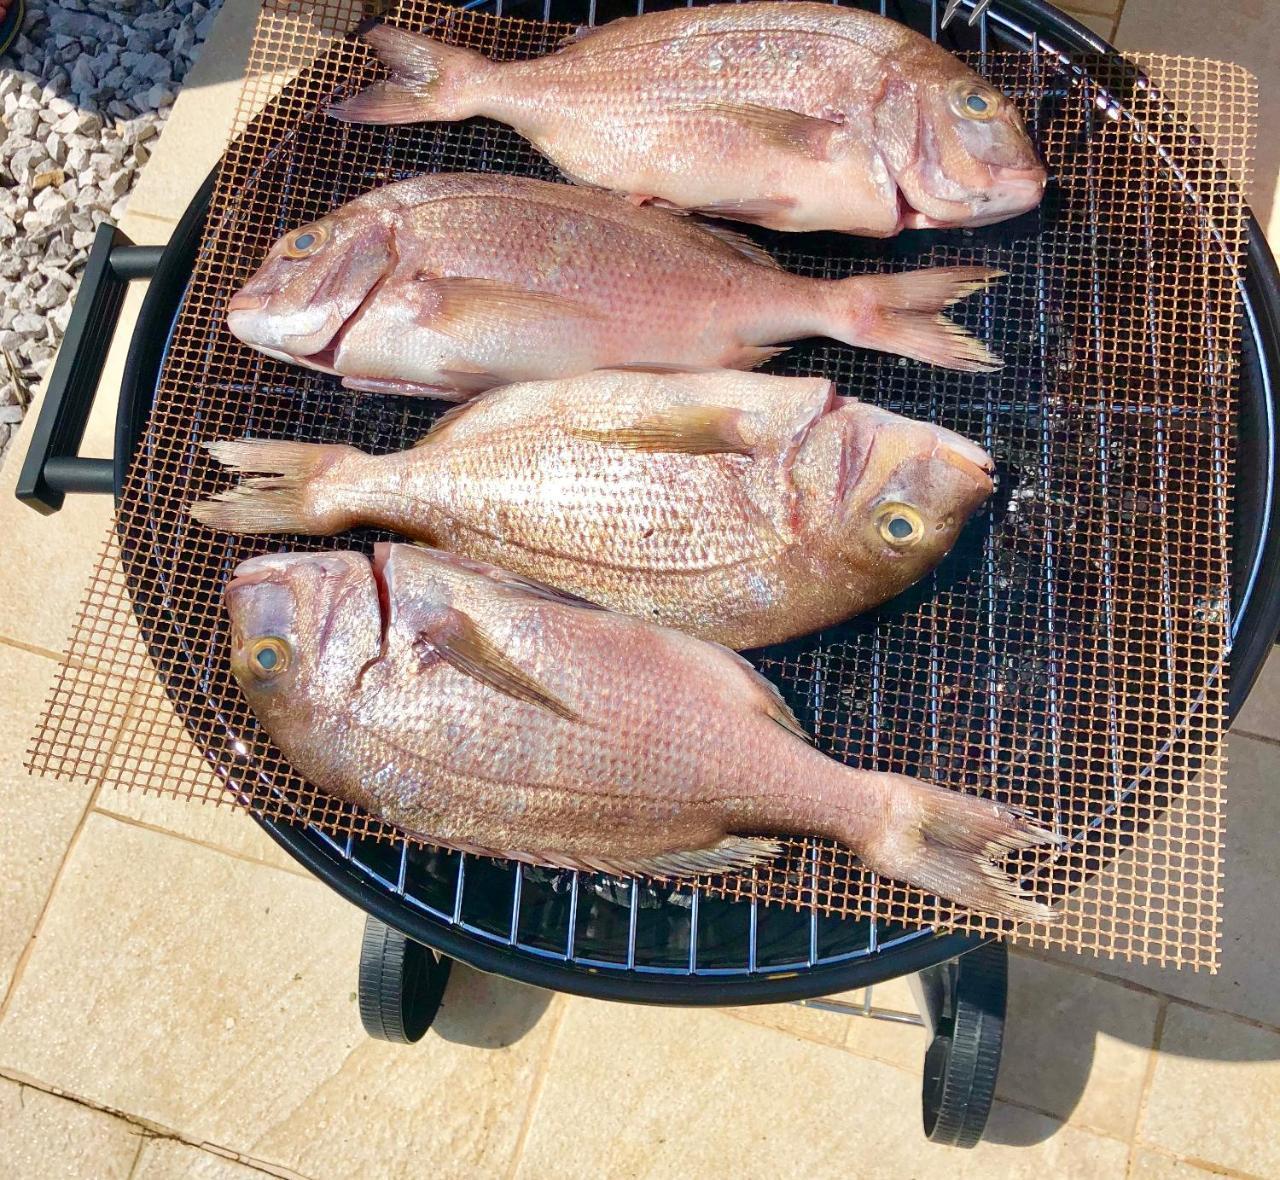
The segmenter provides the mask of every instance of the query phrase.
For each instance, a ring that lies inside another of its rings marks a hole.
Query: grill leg
[[[365,1030],[372,1038],[408,1045],[420,1040],[432,1023],[440,1006],[449,976],[451,960],[412,940],[370,915],[366,917],[360,956],[358,990],[360,1017]]]
[[[1007,950],[1002,942],[990,941],[955,959],[919,973],[912,981],[921,1012],[932,1038],[925,1059],[922,1095],[925,1135],[932,1141],[960,1147],[974,1147],[981,1138],[993,1101],[1002,1046],[1007,995]]]

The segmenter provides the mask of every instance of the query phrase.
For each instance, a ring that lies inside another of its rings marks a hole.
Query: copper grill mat
[[[958,314],[1007,358],[994,377],[951,374],[825,342],[804,345],[768,366],[773,372],[834,377],[842,390],[980,440],[999,461],[1000,491],[937,575],[875,616],[765,652],[758,661],[826,752],[849,763],[908,773],[1024,806],[1072,843],[1062,852],[1025,858],[1030,887],[1065,911],[1056,926],[1016,931],[1017,940],[1213,969],[1217,959],[1229,583],[1229,516],[1238,331],[1237,272],[1246,246],[1243,199],[1255,104],[1252,78],[1237,66],[1158,56],[1125,65],[1089,58],[1069,66],[1044,50],[973,55],[972,64],[1019,103],[1056,181],[1042,210],[1009,226],[893,244],[759,234],[789,270],[825,276],[936,263],[993,263],[1011,276]],[[333,380],[273,361],[237,343],[224,327],[224,305],[277,236],[376,186],[424,170],[495,170],[555,178],[557,173],[512,131],[486,122],[391,129],[348,127],[325,118],[324,105],[379,75],[365,48],[342,35],[361,14],[349,1],[300,6],[279,1],[263,8],[235,126],[144,437],[28,760],[31,771],[238,805],[364,839],[405,840],[401,831],[323,795],[294,774],[257,727],[229,673],[220,592],[239,559],[270,548],[366,547],[388,535],[369,531],[334,539],[221,539],[188,522],[186,505],[226,484],[199,444],[247,434],[400,449],[420,437],[442,404],[340,392]],[[704,891],[916,926],[1000,927],[859,870],[845,850],[825,841],[796,840],[775,864],[701,884]],[[404,0],[388,16],[505,60],[551,50],[570,26],[470,14],[422,0]]]

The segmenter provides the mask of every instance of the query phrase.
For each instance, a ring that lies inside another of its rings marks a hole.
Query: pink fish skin
[[[576,181],[781,230],[829,230],[880,237],[908,228],[979,226],[1016,216],[1040,203],[1047,176],[1013,104],[945,50],[904,26],[874,14],[829,4],[763,2],[673,9],[615,21],[583,35],[556,53],[530,61],[495,63],[475,53],[388,25],[376,26],[364,35],[391,75],[330,110],[334,116],[353,122],[398,123],[489,117],[511,125]]]
[[[777,853],[779,834],[816,834],[843,841],[870,869],[981,911],[1016,919],[1051,920],[1054,911],[1029,899],[994,861],[1053,838],[1012,808],[896,775],[850,768],[814,750],[773,686],[727,649],[627,616],[594,608],[480,563],[407,545],[380,545],[372,561],[354,552],[273,554],[242,563],[224,594],[231,625],[231,668],[263,727],[294,767],[316,786],[439,844],[540,863],[598,871],[676,876],[748,867]]]
[[[344,446],[247,439],[210,443],[212,455],[246,476],[241,483],[191,507],[192,516],[211,527],[239,533],[333,533],[368,524],[500,566],[604,605],[740,649],[779,642],[846,619],[902,591],[938,564],[992,488],[993,462],[982,448],[948,430],[836,395],[830,381],[723,371],[705,374],[594,373],[571,379],[506,386],[453,411],[413,449],[378,457]]]
[[[435,173],[376,190],[285,236],[228,305],[228,327],[239,339],[273,356],[339,375],[350,388],[460,398],[509,382],[571,376],[601,368],[684,370],[754,367],[784,349],[786,342],[818,334],[962,370],[985,371],[1000,367],[984,345],[940,312],[1002,274],[985,267],[950,267],[828,281],[792,275],[736,232],[594,190],[510,176]]]

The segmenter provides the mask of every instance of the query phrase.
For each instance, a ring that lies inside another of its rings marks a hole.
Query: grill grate
[[[776,373],[829,375],[846,391],[979,440],[999,464],[999,493],[933,578],[875,615],[759,654],[758,662],[828,754],[862,765],[914,774],[1026,806],[1071,843],[1063,854],[1024,861],[1028,884],[1046,898],[1073,888],[1061,924],[1017,938],[1193,966],[1215,966],[1229,572],[1228,524],[1244,181],[1253,116],[1252,80],[1237,67],[1183,59],[1070,61],[995,9],[978,24],[969,60],[1020,104],[1056,180],[1041,210],[1001,227],[880,242],[756,233],[791,271],[821,276],[957,262],[999,265],[1011,276],[959,314],[1007,359],[996,376],[947,373],[825,342],[804,344],[767,367]],[[387,129],[334,124],[322,108],[377,74],[364,48],[340,35],[371,7],[390,7],[389,18],[507,59],[549,51],[569,28],[416,0],[390,5],[266,2],[233,143],[224,159],[193,277],[174,326],[156,403],[29,762],[34,771],[242,804],[267,817],[293,818],[407,905],[486,939],[582,964],[673,973],[794,969],[884,950],[940,927],[998,929],[905,887],[869,878],[835,844],[795,840],[780,860],[753,873],[675,887],[515,866],[436,850],[316,792],[293,774],[257,728],[228,672],[220,591],[238,561],[274,541],[214,538],[187,523],[185,505],[222,483],[199,444],[239,434],[348,442],[376,452],[402,448],[423,433],[440,404],[359,394],[246,349],[225,331],[224,304],[279,234],[375,186],[426,170],[500,170],[556,179],[557,173],[512,131],[487,122]],[[905,3],[893,14],[936,36],[938,4]],[[285,538],[279,547],[348,547],[351,538]],[[617,14],[593,3],[555,15],[602,20]],[[360,531],[362,547],[388,534]]]

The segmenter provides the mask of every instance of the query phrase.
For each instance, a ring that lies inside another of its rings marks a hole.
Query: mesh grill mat
[[[1029,51],[975,51],[970,62],[1019,103],[1056,180],[1038,213],[973,233],[914,235],[893,243],[757,234],[790,270],[822,277],[943,262],[997,264],[1009,277],[958,315],[1007,358],[995,376],[953,374],[824,342],[804,344],[768,366],[774,373],[830,375],[845,392],[958,430],[991,450],[1000,469],[998,494],[934,577],[872,617],[762,653],[757,660],[828,754],[860,765],[904,772],[1023,805],[1071,842],[1065,851],[1024,861],[1029,886],[1045,898],[1072,891],[1054,928],[1017,932],[1019,940],[1212,968],[1216,963],[1229,577],[1228,527],[1237,335],[1236,269],[1245,246],[1241,199],[1252,127],[1252,79],[1234,66],[1182,59],[1064,62],[1040,45]],[[246,433],[399,450],[421,435],[442,404],[341,392],[333,380],[276,362],[239,345],[224,329],[224,305],[278,235],[375,186],[425,170],[503,170],[555,179],[557,173],[513,132],[485,121],[392,129],[347,127],[324,118],[323,106],[378,74],[364,47],[340,36],[361,14],[352,3],[269,3],[262,14],[233,142],[224,159],[194,272],[176,323],[152,414],[29,760],[32,771],[238,803],[341,835],[405,842],[402,833],[316,792],[294,775],[258,729],[229,673],[220,591],[238,560],[269,547],[262,540],[217,538],[187,522],[185,505],[225,484],[199,444]],[[794,841],[785,857],[754,873],[701,883],[701,894],[775,901],[836,917],[871,914],[897,927],[997,926],[863,873],[846,852],[824,841]],[[549,51],[569,26],[473,14],[419,0],[405,0],[390,17],[506,59]],[[284,547],[351,546],[352,537],[283,539]],[[353,540],[364,547],[387,535],[363,530]]]

